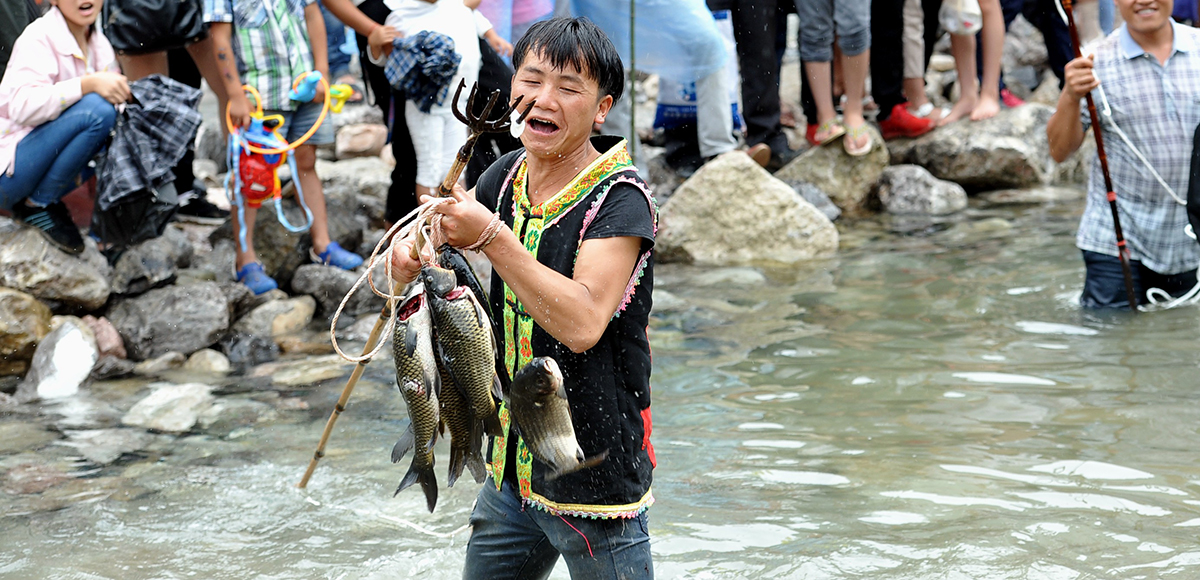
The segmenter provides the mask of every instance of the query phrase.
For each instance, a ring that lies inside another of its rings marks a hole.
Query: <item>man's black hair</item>
[[[513,65],[515,70],[519,70],[527,55],[533,53],[547,60],[558,70],[563,70],[569,65],[597,81],[601,97],[611,95],[615,101],[620,98],[623,92],[625,76],[623,66],[615,47],[605,33],[587,18],[567,18],[561,17],[535,23],[514,46]]]

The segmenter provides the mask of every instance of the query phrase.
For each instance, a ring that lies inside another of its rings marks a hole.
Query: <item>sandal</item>
[[[813,140],[816,146],[825,145],[846,134],[846,130],[844,126],[835,119],[830,119],[820,125],[814,135]]]
[[[843,140],[843,146],[847,154],[853,157],[860,157],[866,155],[873,149],[874,143],[866,124],[846,129]],[[864,145],[860,147],[855,147],[852,143],[857,141],[865,135],[866,141]]]

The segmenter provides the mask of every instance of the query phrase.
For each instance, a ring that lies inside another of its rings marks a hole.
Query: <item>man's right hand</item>
[[[1094,54],[1089,56],[1076,58],[1066,64],[1064,70],[1064,91],[1068,97],[1077,102],[1101,84],[1094,74]]]
[[[393,46],[393,41],[400,35],[393,27],[381,25],[374,28],[368,37],[368,43],[372,53],[377,58],[391,53]]]
[[[126,77],[120,73],[110,72],[96,72],[86,75],[81,81],[81,90],[83,94],[94,92],[112,104],[117,105],[127,102],[132,95]]]
[[[229,118],[230,118],[235,127],[245,128],[249,126],[250,122],[250,106],[249,101],[242,90],[230,96],[228,107]]]

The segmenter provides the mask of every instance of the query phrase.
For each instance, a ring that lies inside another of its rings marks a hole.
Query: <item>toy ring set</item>
[[[318,130],[330,110],[339,112],[353,92],[350,86],[342,84],[329,86],[319,71],[312,71],[297,77],[288,96],[290,100],[306,103],[315,99],[318,85],[324,89],[324,100],[321,114],[311,128],[295,142],[289,144],[279,132],[284,122],[282,115],[264,116],[260,93],[253,87],[245,84],[242,89],[253,97],[255,105],[249,128],[234,127],[227,106],[226,119],[229,135],[227,157],[230,170],[226,177],[225,186],[231,203],[237,207],[239,227],[239,241],[242,252],[247,250],[246,240],[245,207],[258,208],[268,201],[273,200],[279,222],[290,232],[305,232],[312,226],[313,216],[305,202],[294,157],[288,153],[305,143]],[[285,161],[289,164],[296,189],[296,199],[306,215],[306,224],[298,226],[288,221],[281,206],[281,183],[276,171]]]

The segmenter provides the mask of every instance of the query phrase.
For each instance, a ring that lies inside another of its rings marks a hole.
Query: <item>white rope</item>
[[[341,301],[331,321],[330,330],[330,338],[335,351],[345,360],[355,363],[369,361],[381,351],[386,341],[381,338],[370,352],[358,356],[348,355],[341,349],[336,336],[337,323],[346,305],[357,290],[366,282],[374,293],[386,300],[390,315],[381,336],[386,336],[392,332],[395,322],[395,306],[401,295],[396,293],[396,281],[393,276],[391,258],[397,244],[411,233],[414,228],[424,228],[439,215],[434,209],[445,203],[455,203],[453,198],[435,198],[423,204],[399,220],[386,232],[367,259],[368,266]],[[372,275],[382,260],[387,280],[387,289],[386,293],[380,291],[375,285]]]
[[[1115,121],[1112,115],[1111,107],[1107,99],[1106,94],[1102,86],[1098,86],[1097,89],[1102,103],[1101,114],[1107,118],[1113,130],[1122,140],[1149,171],[1152,175],[1174,200],[1177,203],[1186,207],[1187,201],[1181,198],[1156,170],[1150,162],[1132,142],[1131,140]]]

